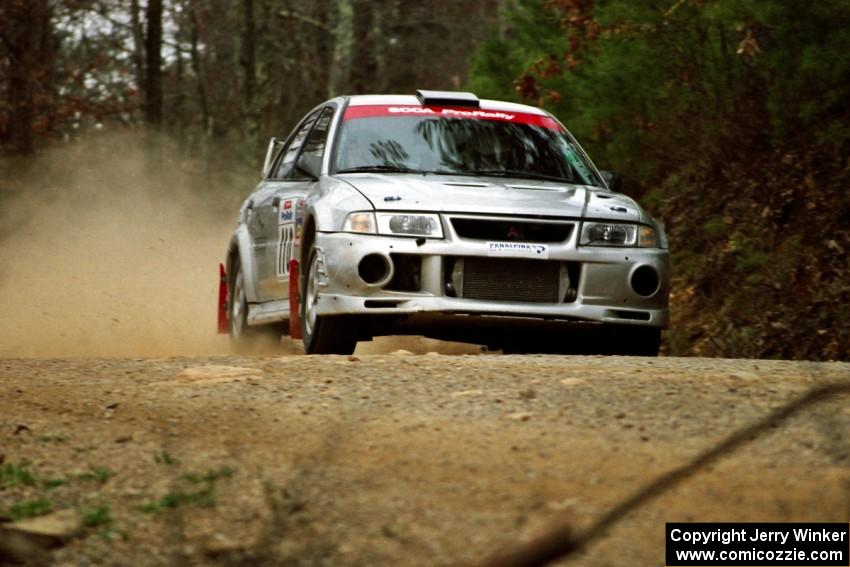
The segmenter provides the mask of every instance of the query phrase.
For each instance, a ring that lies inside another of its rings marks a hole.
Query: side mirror
[[[321,174],[322,157],[309,154],[301,154],[299,157],[295,165],[295,168],[298,172],[317,180]]]
[[[277,139],[276,137],[272,137],[270,140],[261,173],[262,179],[267,177],[272,164],[273,159],[277,148],[282,142]]]
[[[612,171],[602,170],[599,172],[608,188],[612,191],[622,193],[622,179],[620,175]]]

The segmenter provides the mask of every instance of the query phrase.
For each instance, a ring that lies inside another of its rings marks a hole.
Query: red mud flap
[[[227,291],[226,274],[224,265],[220,263],[219,267],[220,277],[218,302],[217,325],[217,332],[220,334],[227,334],[229,331],[229,327],[227,315]]]
[[[289,278],[289,325],[290,337],[293,339],[302,339],[300,320],[299,297],[299,288],[298,284],[299,274],[299,264],[297,260],[291,258],[290,263]]]

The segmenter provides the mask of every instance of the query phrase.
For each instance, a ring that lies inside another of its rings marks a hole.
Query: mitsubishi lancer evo
[[[417,91],[416,95],[375,95],[338,97],[321,104],[308,113],[285,139],[271,139],[258,185],[243,203],[220,273],[218,329],[240,344],[264,332],[301,338],[307,354],[351,354],[359,342],[383,335],[410,334],[483,345],[506,352],[594,353],[657,356],[662,332],[668,325],[668,247],[663,227],[631,198],[615,191],[616,174],[598,171],[574,138],[554,116],[532,106],[481,99],[468,92]]]

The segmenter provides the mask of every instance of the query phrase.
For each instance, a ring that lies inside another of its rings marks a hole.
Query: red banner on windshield
[[[346,109],[344,120],[379,117],[395,116],[472,119],[507,122],[539,126],[560,131],[564,130],[560,124],[549,116],[527,113],[498,110],[488,110],[464,107],[453,107],[402,105],[364,105],[362,106],[350,106]]]

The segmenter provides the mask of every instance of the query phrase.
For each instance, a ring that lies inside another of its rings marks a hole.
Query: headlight
[[[439,238],[443,237],[442,227],[439,216],[435,214],[410,214],[388,213],[377,213],[378,234]]]
[[[343,225],[342,231],[347,232],[376,234],[376,224],[374,212],[352,212],[347,216]]]
[[[580,245],[586,245],[632,247],[654,248],[658,247],[658,238],[655,230],[651,226],[594,222],[587,222],[583,224]]]

